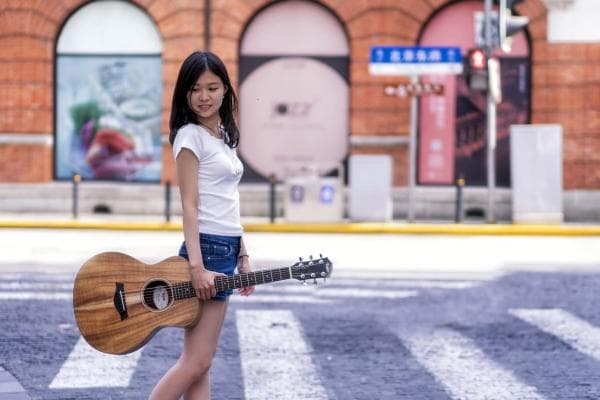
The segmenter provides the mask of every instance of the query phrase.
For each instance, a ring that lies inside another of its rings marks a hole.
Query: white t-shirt
[[[213,136],[204,128],[195,124],[187,124],[179,129],[173,144],[173,152],[175,160],[183,148],[190,149],[199,161],[198,174],[198,189],[199,193],[198,216],[199,231],[203,233],[227,236],[241,236],[243,231],[240,220],[240,207],[238,185],[243,173],[243,166],[238,157],[235,150],[226,145],[223,140]]]

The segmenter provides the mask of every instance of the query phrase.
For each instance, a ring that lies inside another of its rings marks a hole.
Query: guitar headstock
[[[331,261],[326,257],[321,256],[315,260],[311,255],[308,260],[302,260],[302,258],[291,267],[292,277],[305,283],[306,279],[313,279],[315,284],[319,278],[325,279],[330,276],[333,268]]]

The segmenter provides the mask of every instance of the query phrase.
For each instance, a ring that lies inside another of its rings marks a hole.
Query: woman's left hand
[[[237,268],[239,273],[248,273],[252,271],[249,260],[249,257],[245,256],[244,257],[240,257],[238,260]],[[255,288],[254,286],[249,286],[242,288],[238,289],[239,294],[243,296],[248,296],[252,294],[254,292]]]

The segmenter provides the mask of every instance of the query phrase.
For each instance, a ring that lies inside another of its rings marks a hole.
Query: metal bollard
[[[166,181],[165,186],[165,218],[166,222],[170,222],[171,218],[171,183],[170,181]]]
[[[270,219],[270,223],[274,223],[275,221],[276,209],[276,186],[277,180],[275,174],[271,174],[268,178],[269,183],[270,187],[270,213],[269,211]]]
[[[72,175],[72,216],[74,219],[78,219],[79,213],[79,182],[81,181],[81,177],[78,173]]]
[[[463,192],[463,188],[465,184],[465,180],[461,174],[461,177],[457,179],[455,184],[456,188],[456,194],[455,217],[455,222],[460,224],[463,220],[464,214]]]

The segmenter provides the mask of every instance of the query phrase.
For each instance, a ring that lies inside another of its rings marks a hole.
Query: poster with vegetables
[[[79,174],[83,179],[94,180],[139,181],[159,181],[161,174],[161,91],[162,85],[160,56],[93,56],[59,55],[57,62],[56,119],[56,136],[55,169],[57,179],[70,179],[75,174]]]

